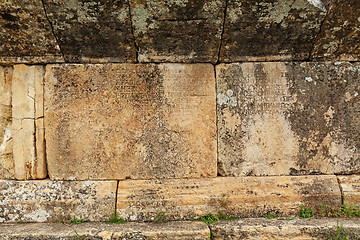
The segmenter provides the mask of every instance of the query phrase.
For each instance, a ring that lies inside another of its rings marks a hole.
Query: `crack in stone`
[[[215,64],[219,64],[220,62],[220,57],[222,45],[224,32],[225,32],[225,24],[227,12],[228,4],[228,0],[225,0],[225,5],[224,12],[223,23],[222,30],[220,38],[220,44],[219,44],[217,60]]]
[[[316,45],[317,41],[318,42],[320,35],[322,32],[324,22],[326,21],[330,11],[332,10],[332,3],[331,1],[329,8],[326,13],[320,25],[320,27],[318,33],[317,33],[312,46],[309,52],[309,57],[305,60],[308,61],[312,61],[310,60],[314,59],[314,53]]]
[[[128,0],[129,14],[130,24],[131,34],[133,35],[135,51],[136,52],[136,56],[135,63],[139,63],[139,56],[138,58],[139,52],[139,47],[136,42],[136,38],[134,33],[134,29],[132,17],[131,12],[131,7],[130,0]]]
[[[57,46],[59,50],[64,62],[65,62],[65,59],[64,54],[60,46],[60,42],[57,37],[55,33],[53,25],[48,16],[45,5],[44,0],[41,0],[41,1],[45,15],[46,18],[50,25],[52,33],[55,39],[56,43]]]

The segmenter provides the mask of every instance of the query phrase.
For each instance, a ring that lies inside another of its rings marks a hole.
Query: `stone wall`
[[[291,1],[277,0],[251,1],[247,0],[134,0],[124,1],[7,0],[0,3],[0,178],[0,221],[54,221],[70,217],[67,208],[73,208],[78,216],[99,220],[116,209],[121,216],[130,220],[150,220],[160,211],[167,211],[172,220],[194,217],[218,210],[225,196],[229,196],[227,212],[239,215],[259,216],[268,210],[290,215],[302,204],[316,204],[323,201],[338,205],[344,202],[343,184],[354,200],[359,196],[358,178],[336,175],[360,174],[360,27],[360,5],[358,0],[295,0]],[[104,204],[98,213],[94,211],[100,202]],[[277,193],[282,200],[270,197]],[[262,198],[269,199],[264,205]],[[63,195],[58,191],[71,193]]]

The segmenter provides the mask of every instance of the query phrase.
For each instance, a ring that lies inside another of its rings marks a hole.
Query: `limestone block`
[[[29,179],[38,179],[45,178],[47,174],[46,169],[46,165],[44,151],[44,138],[43,115],[43,86],[44,66],[37,66],[15,65],[14,67],[12,89],[12,116],[13,152],[15,171],[15,178],[20,180]]]
[[[41,0],[3,0],[0,4],[0,63],[30,63],[63,62],[59,47],[52,32],[51,26],[47,19]]]
[[[332,1],[332,5],[329,12],[322,25],[321,31],[315,43],[313,52],[312,53],[312,57],[318,59],[337,59],[351,61],[360,61],[360,48],[359,44],[360,40],[360,1],[356,0],[338,0],[336,1]]]
[[[0,67],[0,179],[7,178],[14,178],[14,164],[12,150],[12,139],[11,126],[12,120],[11,97],[11,89],[12,75],[13,67]]]
[[[49,174],[51,179],[116,179],[183,178],[216,177],[216,152],[215,79],[212,64],[119,64],[97,65],[48,65],[46,69],[45,84],[45,111],[46,147]]]
[[[358,220],[348,219],[305,219],[283,220],[276,220],[272,219],[270,220],[263,218],[261,219],[243,219],[235,221],[225,221],[219,222],[210,226],[215,235],[214,240],[225,240],[248,239],[254,239],[271,240],[276,239],[280,240],[297,239],[309,240],[326,239],[335,239],[340,236],[345,236],[349,239],[358,239],[358,235],[360,229]]]
[[[360,175],[349,175],[347,176],[338,176],[339,182],[341,186],[343,193],[344,199],[344,203],[348,205],[356,205],[360,206]]]
[[[312,49],[313,43],[320,29],[321,24],[326,14],[327,10],[326,6],[320,1],[293,0],[295,1],[281,0],[251,1],[247,0],[229,0],[227,10],[220,56],[220,62],[247,61],[297,60],[307,59]],[[316,6],[312,5],[316,2]]]
[[[136,223],[114,224],[107,224],[96,222],[98,223],[86,223],[73,225],[65,224],[43,223],[38,223],[10,225],[0,225],[0,236],[5,236],[8,238],[1,238],[1,240],[19,240],[23,239],[32,240],[42,240],[55,239],[68,240],[79,239],[76,233],[83,239],[92,240],[126,239],[167,240],[208,240],[210,236],[210,231],[207,225],[201,222],[178,222],[156,223]]]
[[[180,0],[176,1],[172,0],[163,1],[159,0],[140,1],[136,0],[130,0],[132,22],[136,42],[139,49],[138,54],[138,60],[141,62],[210,62],[214,63],[217,61],[224,18],[225,0]]]
[[[360,105],[360,63],[349,64],[344,62],[328,63],[305,63],[296,62],[290,63],[268,62],[266,63],[246,63],[224,64],[216,66],[217,91],[219,172],[222,176],[275,175],[291,175],[321,173],[325,174],[358,172],[360,168],[360,117],[359,113]]]
[[[147,220],[154,220],[161,211],[165,212],[164,218],[171,220],[187,219],[202,216],[209,213],[216,214],[220,211],[229,215],[246,217],[255,216],[261,216],[270,212],[276,213],[280,215],[288,215],[297,214],[301,205],[312,206],[317,206],[323,201],[328,202],[329,205],[340,206],[341,202],[341,195],[336,176],[282,176],[278,177],[236,177],[197,179],[175,179],[153,180],[130,180],[120,181],[118,186],[117,203],[117,210],[120,216],[130,221]]]
[[[107,1],[99,0],[78,0],[74,1],[62,0],[44,0],[45,8],[58,40],[66,62],[136,62],[136,53],[134,40],[132,35],[128,0],[111,0]]]
[[[98,182],[90,181],[56,181],[42,180],[22,181],[0,180],[0,222],[50,222],[67,221],[71,218],[84,219],[88,219],[91,221],[101,221],[106,219],[114,213],[116,186],[116,181],[102,181]]]

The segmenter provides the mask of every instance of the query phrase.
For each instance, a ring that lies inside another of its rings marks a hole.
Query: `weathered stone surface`
[[[348,205],[359,205],[360,207],[360,175],[351,175],[347,176],[338,176],[339,182],[341,186],[344,198],[344,203]]]
[[[332,5],[328,14],[324,22],[320,33],[317,39],[312,55],[313,58],[322,59],[338,59],[352,61],[360,61],[360,44],[359,46],[360,38],[360,1],[356,0],[338,0],[336,1],[332,1]]]
[[[140,62],[216,62],[218,57],[218,53],[223,25],[225,4],[225,0],[166,0],[168,1],[154,0],[146,1],[130,0],[132,20],[136,42],[139,48],[138,57]]]
[[[225,221],[219,222],[210,226],[215,235],[214,240],[250,239],[255,239],[270,240],[277,239],[281,240],[296,239],[308,240],[323,239],[335,239],[341,236],[345,237],[346,236],[350,239],[359,239],[360,229],[359,220],[339,219],[308,219],[304,220],[298,219],[287,221],[289,220],[270,220],[262,218],[264,219],[244,219],[233,221]]]
[[[0,66],[0,179],[9,178],[14,178],[14,164],[12,150],[12,140],[11,127],[12,119],[11,96],[11,90],[12,74],[13,68],[9,67],[8,68]]]
[[[59,62],[63,62],[60,51],[55,38],[52,32],[51,25],[47,20],[41,0],[3,0],[0,4],[0,63],[17,63],[22,62],[26,63]]]
[[[136,54],[133,36],[131,32],[131,25],[128,1],[124,0],[113,0],[109,1],[95,0],[90,1],[84,0],[71,1],[65,0],[44,0],[46,11],[52,24],[63,54],[67,62],[136,62]]]
[[[344,62],[328,63],[285,63],[263,63],[223,64],[216,66],[217,81],[219,174],[225,176],[262,175],[292,175],[318,173],[330,174],[335,173],[351,173],[360,171],[360,95],[360,63],[349,64]]]
[[[117,209],[119,216],[131,221],[144,220],[154,220],[161,211],[165,212],[164,219],[186,219],[201,216],[210,213],[215,214],[220,211],[229,215],[248,217],[253,216],[261,216],[270,212],[282,215],[288,215],[297,214],[301,205],[312,206],[320,205],[322,201],[328,202],[329,205],[340,206],[341,202],[341,195],[336,176],[300,176],[288,177],[283,176],[279,177],[235,177],[203,179],[177,179],[155,180],[127,180],[119,182],[117,200]]]
[[[29,224],[4,224],[0,225],[0,240],[18,240],[22,239],[33,240],[46,240],[50,239],[63,240],[68,240],[79,239],[76,233],[83,239],[91,240],[130,239],[166,240],[170,239],[179,240],[208,240],[210,236],[210,231],[205,223],[197,222],[184,222],[152,223],[136,223],[114,224],[107,224],[96,222],[98,223],[86,223],[74,225],[64,224],[35,223]]]
[[[12,88],[12,120],[13,150],[15,173],[15,178],[20,180],[29,179],[41,179],[47,176],[44,149],[43,109],[43,88],[44,66],[28,66],[20,64],[22,65],[14,65]]]
[[[282,0],[251,1],[247,0],[229,0],[226,17],[220,57],[220,62],[247,61],[258,61],[281,60],[287,59],[296,60],[307,59],[312,49],[313,43],[320,29],[321,24],[326,14],[327,8],[321,3],[325,1],[317,1],[295,0],[294,1]],[[312,5],[313,2],[317,3],[316,6]]]
[[[90,181],[56,181],[42,180],[22,181],[0,180],[0,222],[46,222],[50,221],[54,222],[63,221],[67,221],[71,218],[86,219],[93,221],[105,220],[114,213],[116,186],[116,181],[102,181],[98,182]]]
[[[144,65],[134,64],[111,64],[109,65],[48,65],[46,69],[45,84],[45,116],[47,157],[50,179],[120,179],[179,178],[216,177],[216,151],[215,82],[212,64],[187,65],[183,64],[148,64]]]

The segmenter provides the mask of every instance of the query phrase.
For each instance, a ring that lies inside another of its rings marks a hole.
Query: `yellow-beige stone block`
[[[360,206],[360,175],[350,175],[346,176],[338,176],[339,182],[343,192],[344,200],[344,204]]]
[[[11,91],[12,73],[13,67],[0,67],[0,179],[8,179],[14,178],[14,165],[12,149],[12,139],[11,126],[12,120],[11,97]]]
[[[21,65],[14,65],[12,88],[12,117],[13,151],[15,171],[15,178],[20,180],[29,179],[38,179],[45,178],[47,174],[46,169],[46,165],[44,151],[44,140],[43,115],[43,88],[44,66],[29,66],[21,64]]]
[[[40,180],[24,181],[0,180],[0,223],[7,222],[59,222],[63,221],[67,222],[71,219],[88,219],[91,221],[102,221],[108,219],[114,212],[117,181],[58,181]]]
[[[270,212],[280,215],[293,215],[298,213],[301,205],[312,207],[318,205],[323,202],[333,206],[341,206],[341,195],[336,176],[318,176],[293,176],[265,177],[235,177],[199,179],[174,179],[152,180],[128,180],[120,181],[118,186],[117,203],[117,211],[119,216],[131,221],[142,220],[154,220],[160,212],[165,212],[164,218],[174,220],[185,219],[202,216],[209,213],[216,214],[220,211],[229,215],[246,217],[257,216],[261,216]]]
[[[83,65],[68,64],[66,65],[50,65],[46,66],[45,85],[45,108],[46,150],[50,179],[121,179],[186,178],[215,177],[217,165],[216,160],[216,127],[215,78],[212,64],[129,64]]]

